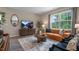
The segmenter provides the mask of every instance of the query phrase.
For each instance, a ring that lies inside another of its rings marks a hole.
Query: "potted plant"
[[[36,26],[36,34],[40,34],[42,32],[42,28],[43,22],[41,21],[37,21]]]
[[[3,38],[3,31],[2,26],[5,21],[4,17],[5,15],[5,13],[4,12],[0,12],[0,44],[3,40],[2,36]]]
[[[4,12],[0,12],[0,38],[2,36],[3,32],[2,25],[3,25],[5,21],[4,16],[5,18],[5,13]]]

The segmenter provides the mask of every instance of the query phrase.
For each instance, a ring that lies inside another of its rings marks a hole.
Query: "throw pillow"
[[[78,37],[77,36],[75,37],[69,41],[68,45],[67,45],[66,49],[72,51],[76,51],[77,49]]]
[[[62,29],[60,29],[59,34],[63,35],[64,34],[64,30]]]

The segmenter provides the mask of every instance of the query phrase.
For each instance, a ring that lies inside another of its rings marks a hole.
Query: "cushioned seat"
[[[58,34],[52,33],[46,33],[47,37],[53,40],[57,41],[61,41],[63,38],[64,37]]]
[[[64,33],[62,34],[59,33],[59,30],[51,30],[51,32],[47,32],[43,34],[46,34],[48,38],[56,41],[60,41],[66,37],[68,37],[71,33],[68,31],[64,31]]]

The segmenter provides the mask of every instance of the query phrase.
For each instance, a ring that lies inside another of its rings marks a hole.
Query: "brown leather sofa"
[[[47,32],[43,34],[46,34],[48,38],[56,41],[60,41],[71,34],[70,33],[69,31],[64,31],[64,33],[63,34],[59,34],[59,30],[51,30],[51,32],[49,33]]]

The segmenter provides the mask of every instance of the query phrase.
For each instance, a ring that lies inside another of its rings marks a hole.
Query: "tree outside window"
[[[55,14],[51,14],[50,17],[50,28],[61,29],[71,29],[72,27],[72,10],[65,10],[67,11],[63,11]]]

